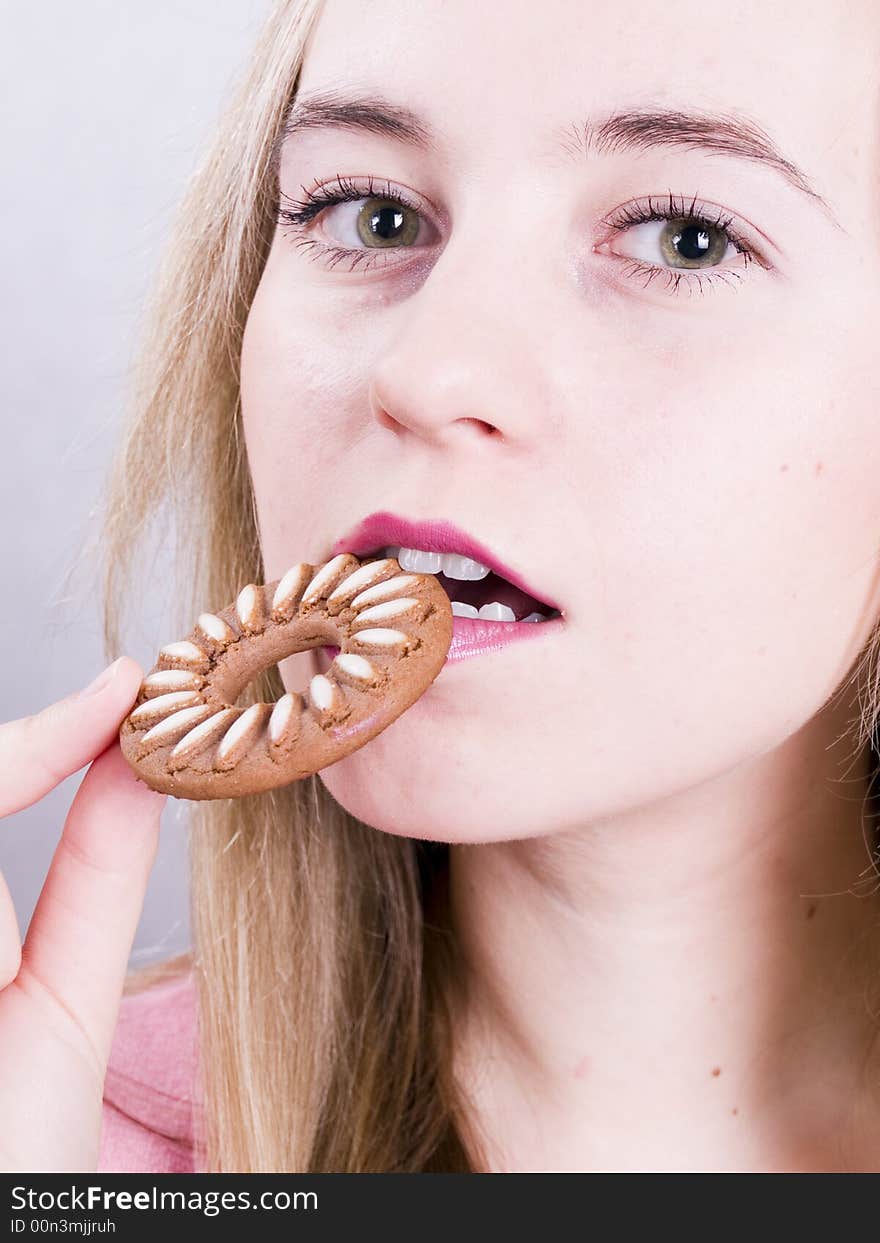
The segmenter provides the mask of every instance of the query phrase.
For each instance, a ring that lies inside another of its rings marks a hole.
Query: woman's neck
[[[880,988],[880,900],[869,864],[868,784],[870,752],[846,766],[848,742],[840,737],[840,711],[828,710],[774,750],[657,807],[638,809],[583,828],[523,840],[450,848],[450,910],[462,952],[466,1002],[457,1018],[456,1073],[486,1138],[490,1168],[512,1170],[714,1170],[793,1169],[880,1168],[880,1101],[869,1097]]]

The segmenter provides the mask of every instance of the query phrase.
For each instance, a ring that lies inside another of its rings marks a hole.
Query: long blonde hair
[[[192,805],[190,840],[193,953],[129,978],[132,991],[191,966],[198,985],[201,1093],[205,1112],[198,1167],[210,1172],[456,1172],[486,1167],[453,1078],[451,1005],[464,988],[447,903],[448,847],[378,832],[346,813],[315,776],[265,795]],[[240,419],[239,358],[245,320],[266,260],[274,228],[277,187],[274,153],[287,109],[294,98],[305,43],[320,10],[321,0],[281,0],[260,36],[252,64],[185,199],[150,308],[132,411],[109,483],[105,511],[105,636],[109,657],[122,651],[123,602],[129,598],[138,552],[162,516],[174,518],[176,632],[186,632],[198,610],[223,608],[244,584],[265,579]],[[861,696],[856,749],[874,741],[880,708],[880,644],[875,630],[852,672]],[[284,691],[277,668],[270,670],[251,689],[254,698],[273,700]]]
[[[198,1134],[198,1167],[208,1172],[364,1172],[469,1171],[476,1141],[464,1142],[465,1122],[453,1088],[449,1002],[456,980],[454,945],[444,910],[448,848],[375,831],[340,808],[315,776],[265,795],[191,804],[190,851],[193,953],[129,981],[127,992],[191,965],[197,982],[204,1128]],[[161,519],[174,518],[176,627],[187,631],[196,612],[225,606],[244,583],[265,579],[240,419],[239,358],[244,324],[271,244],[278,188],[274,152],[286,112],[295,94],[304,45],[319,12],[320,0],[277,3],[261,34],[252,63],[188,192],[149,308],[130,418],[110,477],[104,511],[106,644],[110,655],[123,651],[123,601],[130,599],[137,554]],[[284,690],[277,668],[270,670],[250,689],[255,698],[275,700]]]

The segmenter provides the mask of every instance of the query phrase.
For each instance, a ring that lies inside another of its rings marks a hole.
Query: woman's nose
[[[449,243],[412,294],[384,315],[386,331],[377,348],[370,381],[370,409],[378,424],[402,436],[406,432],[436,443],[493,438],[511,444],[548,431],[548,412],[558,408],[559,395],[554,399],[551,376],[559,371],[545,348],[550,340],[548,316],[560,315],[559,305],[548,308],[549,294],[531,295],[524,264],[511,264],[497,238],[493,246]]]

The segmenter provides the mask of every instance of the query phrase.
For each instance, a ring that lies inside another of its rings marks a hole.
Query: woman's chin
[[[391,835],[429,841],[468,843],[477,843],[487,838],[483,824],[469,824],[460,820],[457,807],[438,791],[437,806],[433,807],[430,792],[426,790],[414,799],[406,792],[403,797],[392,776],[383,776],[388,770],[384,765],[368,758],[368,745],[320,771],[317,775],[328,792],[345,811],[372,828]]]
[[[498,756],[502,767],[497,781],[484,779],[493,757],[479,752],[459,727],[453,736],[461,746],[462,756],[451,755],[449,717],[460,712],[461,691],[454,697],[434,683],[410,708],[369,741],[316,774],[335,801],[349,813],[371,827],[394,836],[449,843],[478,844],[500,839],[492,827],[517,821],[502,779],[509,767],[503,755]],[[333,659],[324,648],[314,648],[308,655],[315,663],[315,672],[325,672]],[[481,798],[474,799],[473,790],[481,789]],[[530,836],[530,827],[521,835]],[[493,791],[498,800],[493,806]],[[515,829],[509,836],[519,836]]]
[[[369,754],[371,743],[316,774],[333,799],[347,812],[370,827],[390,835],[453,844],[483,844],[534,835],[534,824],[541,824],[541,816],[528,817],[520,822],[509,802],[501,798],[496,805],[473,798],[473,783],[469,780],[461,784],[459,793],[450,791],[448,776],[433,769],[422,782],[413,779],[413,772],[395,779],[405,765],[391,759],[390,751],[385,757]],[[503,789],[503,783],[495,783],[495,790]],[[502,824],[506,831],[500,834],[496,829]]]

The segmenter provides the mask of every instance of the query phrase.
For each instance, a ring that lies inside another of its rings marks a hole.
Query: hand
[[[32,717],[0,725],[0,817],[35,803],[65,778],[91,763],[75,795],[22,946],[12,899],[0,873],[0,1167],[3,1171],[86,1172],[97,1168],[104,1080],[131,949],[159,839],[160,814],[166,798],[140,783],[120,753],[117,730],[137,697],[143,673],[135,662],[123,656],[89,688],[52,705]]]

